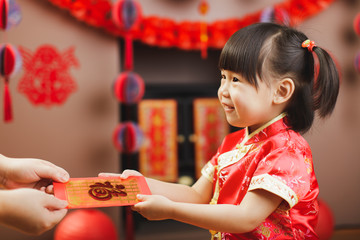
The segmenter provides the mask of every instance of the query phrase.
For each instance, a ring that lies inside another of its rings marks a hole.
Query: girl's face
[[[227,70],[221,70],[221,84],[218,90],[218,97],[222,106],[223,106],[229,124],[238,127],[249,127],[249,131],[253,131],[272,119],[278,115],[274,113],[273,102],[274,90],[271,83],[265,83],[264,81],[258,80],[258,86],[257,88],[244,79],[240,74]]]

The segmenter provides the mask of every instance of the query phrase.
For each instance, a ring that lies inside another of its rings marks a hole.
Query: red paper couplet
[[[63,200],[67,200],[69,204],[67,208],[92,208],[99,207],[122,206],[135,205],[138,201],[135,195],[139,194],[143,194],[147,195],[151,194],[150,190],[143,176],[133,176],[126,179],[122,179],[118,177],[94,178],[72,178],[66,183],[60,183],[54,182],[54,192],[56,197]]]
[[[138,107],[139,121],[139,125],[143,131],[145,140],[144,143],[140,149],[139,156],[139,166],[140,172],[144,174],[144,176],[154,178],[165,181],[174,182],[178,180],[178,153],[177,144],[178,146],[177,137],[177,102],[172,99],[147,99],[141,101]]]

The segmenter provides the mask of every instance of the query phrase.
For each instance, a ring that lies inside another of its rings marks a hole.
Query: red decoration
[[[141,147],[143,138],[143,135],[141,130],[136,123],[132,122],[124,122],[119,124],[116,128],[113,133],[113,141],[114,145],[119,152],[132,153],[136,152]]]
[[[272,22],[285,25],[289,25],[290,23],[290,21],[288,13],[283,8],[270,6],[264,9],[261,14],[260,19],[261,22]]]
[[[70,178],[68,182],[62,183],[54,182],[54,194],[56,198],[67,201],[68,203],[67,209],[82,208],[97,208],[104,207],[125,206],[129,206],[138,203],[136,196],[138,194],[142,194],[149,195],[151,192],[143,176],[134,176],[124,179],[117,177],[103,177],[81,178]]]
[[[71,66],[79,67],[79,63],[74,54],[75,49],[72,47],[61,53],[54,47],[50,45],[43,45],[37,49],[35,53],[33,53],[29,50],[23,47],[19,48],[24,60],[24,68],[25,72],[18,85],[18,90],[26,95],[33,105],[43,105],[49,107],[55,104],[60,105],[64,103],[70,94],[76,90],[76,84],[69,72]]]
[[[178,167],[177,144],[178,146],[177,137],[177,102],[171,99],[159,100],[154,99],[154,100],[147,99],[140,102],[138,106],[139,125],[140,125],[146,137],[144,144],[140,150],[139,171],[148,177],[156,178],[163,181],[176,182],[178,177]]]
[[[19,24],[21,20],[21,14],[19,6],[16,4],[15,0],[0,0],[0,28],[4,30],[8,30],[9,29],[15,25]]]
[[[103,182],[105,183],[97,182],[94,184],[89,186],[90,188],[88,192],[91,197],[96,200],[102,201],[106,201],[112,199],[112,197],[119,197],[117,196],[123,197],[127,196],[126,190],[124,185],[122,184],[117,184],[114,186],[108,181]]]
[[[133,57],[132,36],[132,32],[134,29],[139,27],[141,19],[141,10],[140,5],[136,2],[132,0],[119,0],[113,5],[112,12],[112,18],[115,24],[124,32],[125,36],[124,35],[125,41],[125,70],[133,70]]]
[[[319,211],[317,227],[316,226],[315,231],[321,240],[330,240],[334,230],[334,219],[331,208],[328,205],[324,200],[320,199],[318,199],[319,207]]]
[[[6,44],[0,47],[0,73],[1,75],[4,79],[5,84],[4,85],[4,121],[7,122],[11,121],[13,119],[11,99],[9,88],[9,82],[10,76],[17,72],[21,67],[22,62],[21,61],[21,57],[18,51],[15,47],[10,44]]]
[[[199,7],[199,11],[202,16],[204,19],[200,24],[200,35],[201,51],[201,55],[203,59],[207,58],[207,48],[208,42],[207,25],[206,16],[208,12],[209,6],[207,2],[207,0],[201,0]]]
[[[8,0],[1,0],[0,3],[0,25],[1,29],[5,29],[7,28],[8,12],[9,4]]]
[[[71,212],[60,222],[55,231],[54,240],[91,240],[95,239],[118,240],[117,231],[110,217],[101,211],[93,209],[89,209],[83,210],[84,209]]]
[[[201,49],[200,28],[200,21],[194,22],[177,22],[171,19],[154,16],[147,16],[142,18],[141,23],[134,27],[131,32],[134,39],[137,39],[145,43],[162,47],[177,47],[181,49]],[[86,0],[78,1],[48,0],[55,5],[68,10],[76,18],[93,26],[100,27],[113,34],[119,36],[125,36],[125,31],[117,27],[109,16],[112,10],[112,4],[110,0],[100,0],[96,1]],[[300,24],[301,22],[327,8],[334,0],[286,0],[273,6],[277,15],[284,19],[288,18],[288,24],[292,26]],[[219,20],[212,23],[208,23],[207,29],[208,37],[207,47],[222,48],[227,40],[235,31],[246,26],[260,21],[264,10],[260,10],[249,14],[236,19]]]
[[[144,94],[144,82],[142,78],[137,74],[133,72],[124,72],[119,75],[115,81],[114,86],[114,92],[117,99],[122,103],[130,104],[132,103],[136,103],[141,100]]]
[[[216,153],[224,138],[229,132],[229,125],[227,121],[222,107],[219,102],[218,98],[200,98],[194,100],[193,104],[194,124],[194,131],[195,137],[194,141],[195,149],[195,174],[196,178],[200,178],[201,174],[201,170],[205,165]]]
[[[355,18],[353,22],[354,31],[360,36],[360,13],[358,13]]]

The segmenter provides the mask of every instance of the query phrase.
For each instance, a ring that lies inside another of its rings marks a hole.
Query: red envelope
[[[60,183],[54,182],[54,196],[60,199],[65,200],[69,203],[68,208],[92,208],[116,206],[124,206],[133,205],[138,202],[136,195],[139,194],[150,195],[151,193],[144,177],[142,176],[133,176],[126,179],[122,179],[118,177],[108,177],[102,178],[98,177],[92,178],[72,178],[66,183]]]

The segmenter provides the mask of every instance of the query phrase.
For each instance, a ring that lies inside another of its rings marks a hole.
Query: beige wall
[[[118,48],[116,38],[79,22],[65,12],[54,7],[45,0],[17,0],[22,9],[23,19],[20,25],[4,34],[0,33],[2,41],[6,37],[9,42],[34,51],[41,45],[50,44],[62,52],[74,45],[80,68],[71,68],[70,72],[78,85],[77,91],[68,98],[64,105],[48,108],[32,105],[23,94],[19,93],[16,88],[23,71],[10,80],[14,111],[14,120],[11,124],[0,123],[0,152],[5,155],[16,157],[34,157],[48,160],[67,169],[73,177],[85,177],[96,176],[99,171],[117,172],[119,167],[117,154],[112,146],[111,135],[118,120],[117,103],[112,95],[111,88],[112,83],[119,70]],[[312,130],[305,136],[312,147],[316,169],[321,191],[320,196],[329,203],[335,215],[337,225],[360,224],[360,208],[358,207],[360,174],[360,150],[358,142],[360,135],[359,123],[360,117],[360,95],[359,74],[355,74],[352,85],[348,79],[344,78],[334,115],[325,121],[317,121]],[[319,45],[332,51],[343,70],[351,68],[356,51],[360,51],[360,36],[352,46],[343,43],[343,30],[352,27],[352,21],[356,13],[360,11],[359,2],[356,8],[348,8],[342,1],[338,1],[327,10],[303,23],[299,28]],[[145,16],[156,15],[174,18],[179,21],[187,19],[198,20],[197,1],[140,0]],[[270,1],[230,0],[225,1],[209,0],[210,6],[209,21],[244,15],[270,4]],[[1,239],[52,239],[52,230],[41,237],[31,237],[0,227]],[[116,222],[118,218],[118,208],[105,209]],[[154,71],[161,71],[160,67],[154,66]],[[1,92],[4,84],[0,82]],[[146,80],[148,76],[141,76]]]

